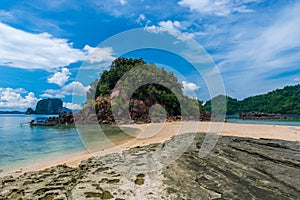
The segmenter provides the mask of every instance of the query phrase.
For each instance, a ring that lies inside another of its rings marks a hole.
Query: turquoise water
[[[244,120],[236,118],[227,118],[227,122],[235,123],[248,124],[263,124],[276,125],[293,126],[300,126],[300,119],[298,120]]]
[[[78,129],[74,126],[36,127],[30,127],[27,122],[39,117],[52,117],[49,115],[13,115],[15,114],[5,115],[0,114],[0,173],[22,168],[40,162],[52,160],[56,158],[60,158],[64,156],[69,156],[74,153],[98,151],[115,145],[114,142],[131,138],[117,127],[111,126],[102,126],[99,132],[99,126],[82,126]],[[131,132],[136,132],[133,128]]]
[[[21,165],[25,163],[39,160],[41,161],[47,158],[48,156],[57,154],[61,155],[73,152],[78,152],[84,150],[84,147],[80,139],[75,127],[30,127],[27,123],[20,127],[20,124],[28,122],[37,117],[41,117],[42,116],[26,115],[0,115],[0,170],[11,165]]]
[[[97,147],[102,147],[101,140],[104,140],[104,136],[99,136],[98,137],[96,129],[88,127],[84,132],[84,134],[79,135],[75,127],[30,127],[27,123],[27,125],[20,126],[20,124],[28,122],[37,117],[43,117],[45,116],[25,115],[0,115],[0,172],[9,169],[29,165],[36,162],[41,162],[53,158],[71,154],[73,153],[85,151],[86,149],[81,139],[82,138],[88,150]],[[283,125],[294,126],[300,126],[300,121],[286,121],[264,120],[242,120],[235,118],[230,118],[227,122],[239,123]],[[117,128],[107,127],[102,127],[107,134],[105,137],[112,141],[128,137]]]

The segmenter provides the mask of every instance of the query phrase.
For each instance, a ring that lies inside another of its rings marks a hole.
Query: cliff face
[[[55,98],[57,99],[53,99],[47,98],[49,99],[44,99],[39,101],[36,106],[35,113],[38,114],[58,114],[62,112],[62,106],[63,104],[62,100]]]

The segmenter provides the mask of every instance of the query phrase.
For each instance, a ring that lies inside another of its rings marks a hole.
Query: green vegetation
[[[125,88],[125,91],[135,91],[131,96],[131,99],[137,99],[143,101],[148,109],[149,107],[158,103],[164,107],[168,115],[168,116],[187,115],[194,113],[194,115],[200,114],[194,112],[198,110],[203,110],[201,102],[183,95],[182,86],[172,72],[168,72],[163,68],[159,68],[153,64],[148,64],[141,59],[135,59],[119,58],[114,60],[109,70],[106,70],[101,73],[100,79],[93,82],[90,89],[87,94],[88,101],[98,109],[95,101],[99,96],[102,97],[110,95],[112,91],[116,86],[117,83],[125,73],[130,71],[131,73],[121,85],[119,89]],[[118,98],[122,99],[122,95],[115,99],[116,103],[121,103],[121,99],[118,102]],[[135,90],[133,85],[143,85]],[[131,70],[137,67],[142,70]],[[154,76],[155,78],[155,83],[152,82]],[[129,109],[134,105],[129,104]],[[180,104],[185,106],[181,108]],[[143,83],[150,83],[144,85]]]
[[[266,94],[249,97],[243,100],[239,101],[230,97],[226,96],[227,104],[227,115],[237,114],[241,114],[243,112],[252,112],[252,111],[269,113],[284,114],[300,115],[300,85],[296,85],[294,86],[287,86],[282,89],[277,89]],[[217,106],[218,99],[225,97],[220,95],[205,103],[204,109],[211,112],[211,100],[215,101]]]
[[[166,111],[168,116],[194,116],[199,115],[198,110],[211,112],[211,102],[214,101],[214,114],[225,113],[224,98],[226,98],[227,104],[226,115],[240,114],[243,112],[253,112],[251,111],[270,113],[300,115],[300,85],[292,86],[288,86],[282,89],[275,90],[266,94],[249,97],[240,101],[224,95],[220,95],[207,102],[204,109],[201,102],[183,95],[182,86],[172,72],[168,72],[163,68],[159,68],[153,64],[148,64],[142,59],[135,59],[119,58],[114,60],[109,70],[106,70],[101,73],[99,80],[95,80],[91,85],[90,89],[87,94],[88,103],[94,107],[99,111],[97,106],[101,105],[97,99],[99,97],[103,97],[101,101],[108,105],[106,109],[111,112],[110,102],[108,97],[112,92],[114,88],[120,91],[114,101],[123,108],[127,108],[132,109],[134,101],[130,101],[129,105],[122,105],[126,91],[134,91],[130,96],[131,100],[139,100],[140,105],[146,107],[148,113],[150,107],[156,104],[162,105]],[[130,70],[130,75],[122,83],[118,85],[118,81]],[[108,114],[104,114],[104,118],[109,119]],[[152,82],[154,76],[155,83]],[[142,87],[134,88],[139,85]],[[142,70],[134,70],[138,68]]]

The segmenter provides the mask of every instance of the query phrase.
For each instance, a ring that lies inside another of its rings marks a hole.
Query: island
[[[55,98],[50,98],[46,99],[43,99],[38,101],[36,107],[34,111],[32,108],[28,108],[26,112],[24,113],[28,114],[32,114],[49,115],[57,115],[66,112],[68,113],[72,111],[70,109],[63,107],[63,102],[61,99]]]
[[[210,100],[206,102],[203,109],[209,112],[211,109],[212,100],[216,106],[219,102],[222,103],[223,99],[226,99],[226,111],[223,110],[218,112],[225,112],[229,115],[239,115],[241,119],[272,119],[274,120],[291,119],[295,116],[300,116],[300,84],[292,86],[287,86],[281,89],[277,89],[273,91],[269,92],[265,94],[254,96],[249,97],[242,100],[238,100],[228,96],[221,95],[214,97]],[[223,107],[220,106],[220,108],[225,108]]]

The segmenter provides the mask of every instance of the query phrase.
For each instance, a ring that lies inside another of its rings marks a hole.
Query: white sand
[[[142,124],[138,125],[136,124],[123,126],[138,129],[138,135],[133,139],[125,141],[121,141],[110,148],[105,149],[96,153],[90,153],[87,151],[67,155],[52,159],[46,162],[36,163],[11,172],[3,172],[0,176],[8,175],[19,175],[25,172],[40,170],[60,164],[67,164],[68,166],[75,167],[79,165],[81,161],[89,158],[94,155],[105,155],[111,153],[120,152],[127,149],[138,146],[143,146],[154,143],[162,143],[168,140],[175,135],[186,133],[198,132],[207,133],[216,133],[223,136],[234,136],[254,138],[258,139],[263,138],[276,139],[292,141],[300,141],[300,127],[296,126],[263,125],[259,124],[242,124],[232,123],[210,122],[172,122],[170,123]]]

